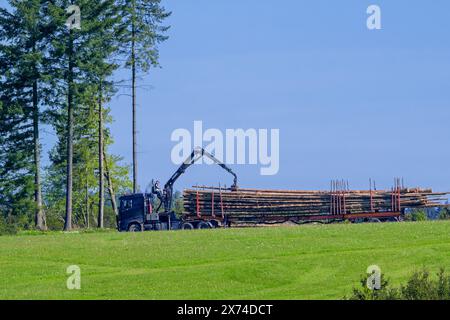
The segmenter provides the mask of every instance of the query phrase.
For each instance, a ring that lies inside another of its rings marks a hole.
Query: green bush
[[[414,272],[405,285],[402,285],[398,288],[391,287],[390,283],[382,275],[381,280],[381,290],[372,290],[366,287],[368,276],[366,276],[361,279],[359,288],[354,288],[351,296],[344,299],[357,300],[450,300],[450,276],[445,273],[444,269],[441,269],[437,274],[435,278],[431,277],[429,272],[425,270]]]
[[[440,211],[439,218],[441,220],[445,220],[450,219],[450,209],[448,208],[444,208]]]
[[[64,224],[64,220],[59,212],[57,212],[54,210],[46,210],[46,221],[47,229],[52,231],[63,230]]]
[[[424,221],[428,220],[428,218],[426,212],[422,210],[414,210],[408,213],[405,213],[404,218],[405,221]]]
[[[360,287],[353,289],[353,294],[349,297],[344,297],[344,299],[353,300],[395,300],[399,297],[398,290],[394,288],[390,288],[390,284],[388,280],[387,280],[382,273],[381,278],[381,288],[378,290],[373,290],[368,288],[367,285],[368,276],[361,277],[360,282]]]
[[[17,234],[18,230],[18,228],[16,224],[14,223],[7,223],[7,221],[2,217],[0,217],[0,236],[5,235],[10,235]]]
[[[427,215],[425,211],[421,210],[417,210],[412,213],[412,220],[415,221],[426,221],[427,219]]]

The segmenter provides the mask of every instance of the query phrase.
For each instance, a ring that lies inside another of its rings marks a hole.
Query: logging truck
[[[123,195],[120,199],[119,214],[117,218],[118,230],[134,232],[153,230],[203,229],[223,227],[282,223],[286,222],[297,223],[319,222],[324,223],[348,220],[352,222],[368,222],[399,221],[404,211],[403,204],[430,206],[425,200],[426,196],[434,193],[420,193],[416,190],[402,189],[399,183],[390,191],[382,191],[370,190],[365,192],[359,191],[351,191],[339,183],[335,183],[329,192],[313,191],[287,191],[239,189],[237,182],[237,175],[226,165],[202,148],[195,148],[187,159],[161,188],[159,181],[152,181],[151,192]],[[204,156],[211,160],[233,176],[233,185],[229,188],[215,188],[187,190],[183,194],[184,212],[181,217],[177,216],[172,209],[173,201],[173,187],[175,182],[191,165]]]
[[[173,187],[178,178],[192,165],[202,157],[208,157],[213,163],[218,165],[233,176],[233,185],[227,190],[232,191],[238,190],[237,181],[237,176],[230,168],[208,152],[202,148],[195,148],[187,159],[181,165],[165,184],[162,190],[159,181],[152,181],[151,193],[140,193],[121,196],[120,201],[119,214],[117,218],[118,231],[125,231],[136,232],[150,230],[202,229],[206,229],[219,227],[220,223],[218,219],[205,219],[200,217],[196,218],[188,215],[180,218],[172,211],[173,197]],[[158,207],[154,207],[155,202],[159,202]],[[224,219],[221,223],[226,222]]]

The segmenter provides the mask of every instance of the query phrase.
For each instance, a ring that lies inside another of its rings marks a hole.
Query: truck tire
[[[181,229],[184,230],[190,230],[194,229],[194,227],[191,223],[187,222],[185,222],[184,224],[183,222]]]
[[[197,228],[198,229],[211,229],[211,224],[210,224],[207,222],[202,221],[198,223]]]
[[[208,223],[210,224],[211,228],[218,228],[219,226],[219,222],[216,220],[210,220]]]
[[[141,232],[142,230],[141,226],[139,225],[140,224],[135,223],[131,224],[128,228],[128,231],[131,232]]]

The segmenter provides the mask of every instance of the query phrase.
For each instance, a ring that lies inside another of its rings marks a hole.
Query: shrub
[[[425,221],[427,220],[427,216],[426,212],[422,210],[417,210],[419,211],[415,211],[412,213],[412,217],[413,221]]]
[[[381,290],[372,290],[366,287],[366,282],[369,276],[366,276],[361,279],[359,288],[354,288],[352,295],[347,299],[354,300],[450,300],[450,276],[445,273],[444,269],[440,269],[435,278],[430,277],[430,273],[426,270],[414,272],[405,285],[402,285],[398,288],[392,288],[388,280],[385,279],[382,274],[381,281]]]
[[[446,276],[444,269],[441,269],[437,274],[437,279],[432,279],[428,271],[424,270],[419,272],[415,272],[408,281],[406,285],[402,285],[401,288],[402,299],[407,300],[450,300],[450,276]]]
[[[444,208],[440,211],[439,215],[439,219],[442,220],[446,220],[450,218],[450,209],[448,208]]]
[[[46,221],[47,229],[50,230],[56,231],[57,230],[62,230],[64,226],[64,220],[62,217],[62,215],[57,212],[53,210],[47,210],[46,213]]]
[[[423,210],[419,210],[415,209],[411,211],[406,213],[405,213],[403,217],[405,221],[424,221],[428,220],[428,218],[427,213]]]
[[[368,288],[367,285],[368,276],[361,277],[360,282],[360,288],[354,288],[352,294],[349,298],[345,297],[343,299],[354,300],[395,300],[399,298],[399,294],[397,289],[390,288],[390,282],[387,280],[382,273],[381,278],[381,288],[378,290],[373,290]]]
[[[0,236],[5,235],[10,235],[17,234],[18,230],[18,228],[16,224],[14,223],[9,223],[2,217],[0,217]]]

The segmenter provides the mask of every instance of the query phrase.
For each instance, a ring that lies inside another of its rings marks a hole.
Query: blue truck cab
[[[119,214],[117,224],[119,231],[124,231],[137,232],[149,230],[173,230],[180,229],[181,225],[181,221],[179,220],[174,212],[165,212],[159,213],[154,210],[154,202],[155,198],[153,194],[147,193],[136,193],[138,194],[125,195],[120,198]]]

